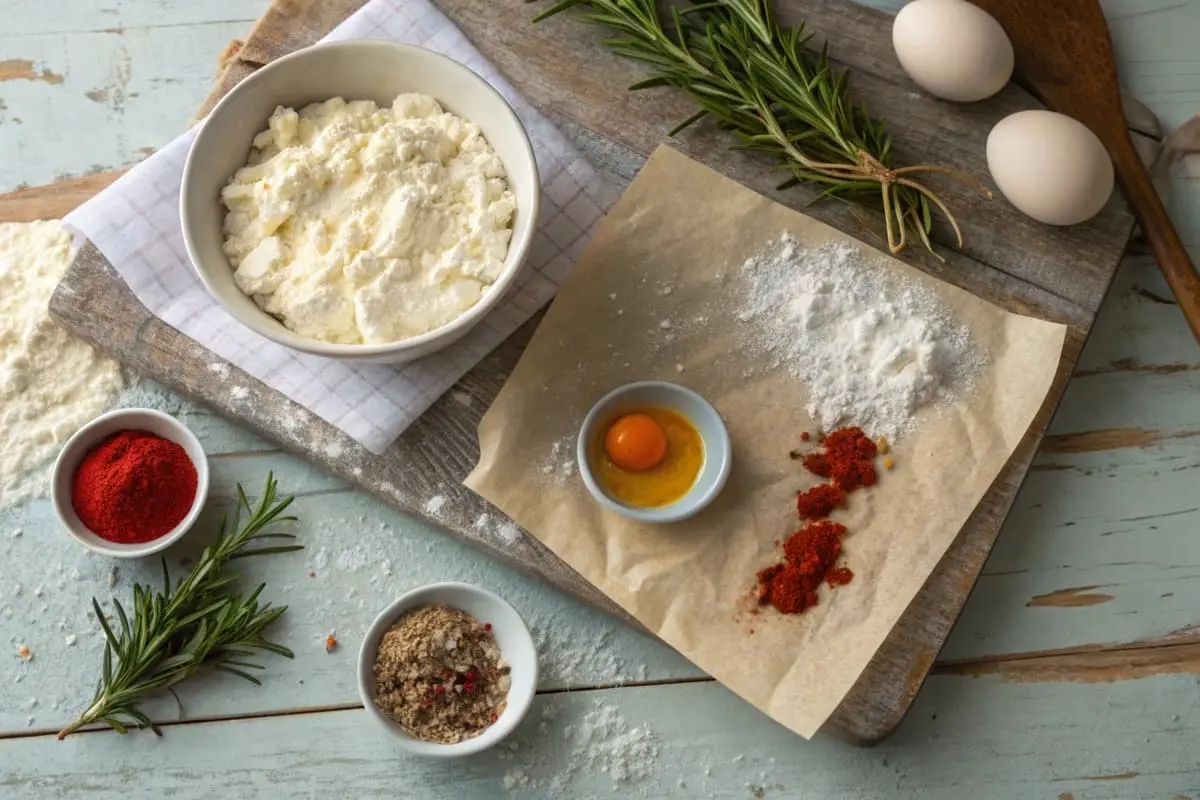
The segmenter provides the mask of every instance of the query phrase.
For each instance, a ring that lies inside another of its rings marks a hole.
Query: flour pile
[[[899,437],[913,429],[915,413],[926,407],[942,408],[966,391],[985,360],[972,341],[967,329],[956,322],[943,302],[922,284],[901,281],[874,265],[866,263],[856,248],[841,242],[810,248],[786,234],[761,254],[744,262],[743,274],[749,288],[738,319],[754,327],[753,341],[777,357],[779,364],[804,382],[809,392],[808,412],[826,432],[845,423],[860,426],[873,436]]]
[[[119,364],[100,356],[91,346],[70,336],[49,318],[48,305],[51,294],[71,260],[70,237],[56,221],[0,224],[0,507],[44,493],[47,464],[62,443],[87,422],[110,407],[125,386]]]

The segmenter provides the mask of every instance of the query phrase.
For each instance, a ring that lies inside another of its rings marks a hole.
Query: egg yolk
[[[605,451],[614,464],[623,469],[636,472],[649,470],[659,465],[666,455],[668,445],[666,436],[659,424],[646,414],[634,413],[619,418],[611,425],[606,434],[604,445]]]

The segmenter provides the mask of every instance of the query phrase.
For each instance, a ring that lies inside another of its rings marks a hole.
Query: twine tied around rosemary
[[[893,201],[892,185],[896,184],[909,187],[927,198],[937,206],[953,229],[959,250],[965,245],[962,231],[954,215],[941,197],[926,185],[908,176],[923,173],[935,173],[949,175],[977,189],[990,200],[994,193],[975,178],[952,168],[928,164],[896,168],[888,167],[865,150],[859,149],[857,164],[822,163],[810,161],[801,154],[795,152],[794,157],[812,171],[837,179],[874,181],[879,183],[882,197],[882,205],[889,250],[893,255],[903,251],[907,242],[906,230],[908,226],[904,224],[905,209]],[[927,248],[931,249],[925,226],[919,224],[914,226]],[[909,209],[908,213],[916,214],[915,209]]]
[[[816,199],[865,200],[864,195],[878,196],[883,211],[889,250],[895,255],[906,246],[910,230],[938,258],[930,239],[933,207],[945,215],[962,249],[962,230],[944,200],[915,176],[934,173],[952,176],[974,186],[990,198],[992,193],[976,180],[951,168],[927,164],[892,168],[892,141],[883,121],[874,119],[849,96],[847,71],[835,69],[824,48],[814,52],[802,23],[787,28],[776,23],[769,0],[702,0],[678,4],[647,0],[560,0],[536,17],[534,22],[577,8],[583,18],[608,30],[612,35],[602,42],[615,53],[650,66],[650,75],[629,88],[639,90],[668,85],[686,93],[700,110],[669,132],[672,136],[706,117],[738,139],[733,148],[768,155],[792,175],[779,188],[807,181],[824,187]]]

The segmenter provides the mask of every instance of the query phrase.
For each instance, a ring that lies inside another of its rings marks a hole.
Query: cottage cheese
[[[501,273],[508,248],[515,205],[501,161],[475,124],[442,110],[434,97],[405,93],[388,110],[370,102],[336,98],[297,110],[279,106],[255,141],[248,162],[221,192],[226,207],[224,248],[235,269],[234,277],[242,291],[299,335],[332,343],[386,343],[420,335],[452,321],[477,303]]]

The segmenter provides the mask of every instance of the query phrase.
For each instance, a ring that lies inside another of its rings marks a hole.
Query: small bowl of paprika
[[[118,558],[137,558],[160,552],[184,536],[201,512],[208,493],[209,473],[205,454],[197,437],[181,422],[162,412],[149,409],[118,409],[102,415],[81,429],[66,442],[54,466],[51,490],[52,505],[63,527],[83,546],[95,552]]]

